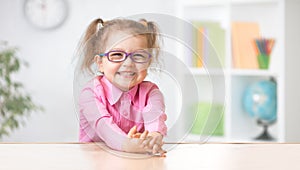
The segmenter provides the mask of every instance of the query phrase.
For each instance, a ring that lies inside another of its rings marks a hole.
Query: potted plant
[[[30,95],[26,91],[22,83],[13,79],[13,74],[19,72],[22,65],[24,66],[28,66],[28,63],[20,60],[17,56],[17,48],[13,47],[9,47],[5,41],[0,44],[0,139],[5,135],[9,135],[12,130],[19,128],[21,123],[24,124],[24,116],[28,116],[32,111],[44,110],[41,106],[35,104],[32,100]]]

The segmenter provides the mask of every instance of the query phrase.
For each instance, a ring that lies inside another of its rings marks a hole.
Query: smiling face
[[[134,63],[128,56],[125,61],[117,63],[112,62],[108,60],[106,56],[101,58],[97,54],[96,61],[99,69],[110,82],[123,91],[127,91],[144,80],[147,74],[147,70],[149,66],[150,62],[146,63]],[[128,53],[143,49],[147,49],[147,40],[145,36],[134,36],[121,32],[116,32],[108,39],[107,44],[106,52],[114,50],[120,50],[124,51]]]

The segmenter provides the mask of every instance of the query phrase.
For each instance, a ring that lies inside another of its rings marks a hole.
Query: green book
[[[192,134],[205,135],[219,136],[223,136],[224,134],[224,107],[222,104],[205,102],[201,102],[196,104],[192,107],[192,112],[194,116],[195,119],[191,131]]]
[[[202,53],[203,57],[204,65],[209,68],[220,68],[224,66],[225,60],[225,31],[221,26],[219,22],[209,21],[193,21],[194,26],[198,28],[202,28],[201,27],[205,30],[204,35],[204,40],[203,47],[202,46],[203,52],[199,52]],[[199,44],[198,41],[203,41],[203,40],[196,40],[196,46]],[[199,48],[200,47],[195,47],[197,48],[195,49]]]

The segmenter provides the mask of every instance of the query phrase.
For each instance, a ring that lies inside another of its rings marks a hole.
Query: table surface
[[[164,169],[187,169],[185,170],[195,169],[199,170],[206,169],[212,170],[217,169],[223,170],[230,169],[243,170],[252,169],[266,169],[270,170],[295,169],[300,169],[300,144],[254,143],[208,143],[198,144],[194,143],[184,144],[166,144],[165,147],[168,151],[166,157],[151,156],[151,155],[120,152],[112,150],[107,147],[102,143],[88,143],[84,144],[80,143],[2,143],[0,146],[0,169],[6,170],[17,169],[43,170],[47,169],[56,170],[92,170],[107,169],[111,170],[120,169],[125,169],[132,170],[137,169],[141,170]]]

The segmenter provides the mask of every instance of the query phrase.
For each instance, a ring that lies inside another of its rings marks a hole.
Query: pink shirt
[[[114,149],[121,150],[123,142],[127,137],[127,134],[132,127],[136,124],[138,132],[142,132],[147,129],[150,132],[157,131],[166,136],[167,128],[165,122],[167,117],[165,113],[165,108],[163,96],[157,86],[153,83],[144,81],[126,92],[122,91],[109,82],[103,75],[95,78],[86,85],[81,92],[79,101],[80,119],[80,136],[79,138],[80,142],[92,142],[103,141],[110,147]]]

